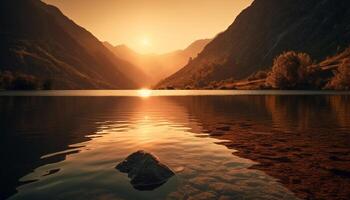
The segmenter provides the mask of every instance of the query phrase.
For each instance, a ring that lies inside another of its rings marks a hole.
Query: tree
[[[12,90],[33,90],[38,89],[39,83],[38,85],[38,81],[35,76],[29,75],[28,75],[17,72],[3,71],[5,72],[0,72],[0,87],[1,89]]]
[[[34,90],[38,89],[38,82],[36,78],[34,76],[22,74],[18,74],[14,79],[11,84],[10,88],[7,89],[16,90]]]
[[[259,79],[263,79],[267,78],[268,74],[266,71],[259,71],[255,73],[248,77],[248,81],[259,80]]]
[[[48,79],[44,81],[42,85],[42,89],[45,90],[51,90],[53,87],[53,81],[50,79]]]
[[[348,59],[344,59],[342,63],[339,67],[337,71],[335,72],[335,76],[328,82],[325,88],[327,89],[344,90],[350,90],[350,58],[346,58]]]
[[[275,58],[273,65],[272,70],[267,78],[266,83],[273,88],[282,89],[299,89],[304,87],[309,84],[307,79],[310,75],[312,71],[310,67],[313,63],[312,59],[308,54],[304,53],[298,53],[293,51],[289,51],[282,54]]]
[[[12,83],[12,82],[14,79],[13,74],[9,71],[3,71],[5,72],[0,72],[0,88],[2,89],[6,89],[10,87]]]

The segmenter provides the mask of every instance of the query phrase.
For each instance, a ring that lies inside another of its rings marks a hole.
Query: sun
[[[143,88],[143,89],[138,90],[138,96],[142,97],[143,98],[147,98],[151,96],[152,92],[152,90]]]
[[[143,38],[141,41],[142,46],[146,47],[150,47],[151,46],[151,42],[149,38]]]

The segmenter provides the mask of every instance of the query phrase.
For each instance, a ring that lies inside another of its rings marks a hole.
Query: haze
[[[146,0],[76,0],[44,0],[45,2],[59,7],[63,13],[98,37],[102,41],[107,41],[114,45],[125,44],[137,51],[143,53],[163,53],[184,48],[197,39],[212,38],[217,34],[225,30],[233,21],[236,16],[245,8],[251,4],[252,0]]]

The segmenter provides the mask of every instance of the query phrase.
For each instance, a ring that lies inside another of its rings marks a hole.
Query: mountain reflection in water
[[[96,199],[100,198],[143,199],[217,198],[224,197],[252,199],[257,198],[261,199],[334,198],[347,198],[350,194],[349,170],[350,154],[350,100],[349,96],[246,96],[178,96],[141,98],[137,97],[0,97],[0,142],[3,161],[8,162],[1,165],[1,198],[20,199],[46,199],[50,198],[75,199]],[[114,169],[115,165],[131,153],[141,149],[146,150],[155,154],[172,169],[183,168],[182,172],[157,189],[145,192],[135,190],[130,184],[127,176]]]

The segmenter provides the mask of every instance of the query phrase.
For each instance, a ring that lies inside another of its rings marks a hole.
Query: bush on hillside
[[[7,71],[0,73],[0,88],[8,90],[34,90],[39,88],[39,82],[34,76],[30,75],[23,74],[19,73],[14,73]]]
[[[266,71],[259,71],[255,73],[248,77],[248,81],[251,81],[263,79],[267,78],[268,74]]]
[[[42,85],[42,89],[45,90],[51,90],[53,87],[53,81],[50,79],[48,79],[44,81]]]
[[[350,58],[346,59],[344,59],[342,63],[339,67],[337,71],[335,72],[335,76],[329,81],[325,88],[327,89],[342,90],[350,90]]]
[[[273,65],[272,70],[269,74],[266,81],[267,85],[273,88],[278,89],[300,89],[308,87],[310,84],[308,78],[312,75],[313,71],[310,67],[313,63],[312,59],[308,54],[304,53],[298,53],[293,51],[289,51],[282,54],[275,59]]]
[[[4,89],[8,88],[11,84],[14,78],[11,72],[7,71],[3,71],[5,72],[0,72],[0,89]]]

